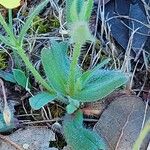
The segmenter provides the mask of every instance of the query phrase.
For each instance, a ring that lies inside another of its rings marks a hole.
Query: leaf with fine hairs
[[[80,82],[83,84],[81,89],[80,87],[79,91],[78,89],[74,90],[76,91],[72,98],[75,99],[79,100],[81,102],[87,102],[96,101],[105,97],[115,90],[117,88],[121,86],[127,82],[128,80],[128,76],[126,74],[119,71],[109,70],[105,70],[101,69],[97,71],[92,73],[93,74],[88,76],[91,76],[88,78],[82,83],[82,81]],[[80,78],[82,79],[82,77]]]
[[[19,35],[19,39],[18,39],[20,44],[22,44],[24,37],[26,33],[30,27],[30,26],[32,22],[36,15],[37,16],[39,14],[42,9],[46,6],[49,1],[50,0],[45,0],[42,2],[35,8],[34,9],[30,15],[29,14],[27,21],[26,19],[25,23],[22,28]]]
[[[25,74],[22,70],[18,69],[13,69],[13,72],[14,78],[18,84],[24,88],[26,88],[27,83],[28,81],[26,80],[28,80],[26,76],[25,75]]]
[[[81,112],[79,111],[78,111],[74,114],[70,115],[66,115],[64,119],[64,133],[67,143],[71,148],[71,149],[76,150],[94,150],[105,149],[105,144],[102,138],[99,137],[96,133],[96,132],[91,131],[83,127],[82,122],[83,124],[83,116]]]
[[[66,93],[66,89],[68,77],[70,65],[70,62],[67,56],[67,52],[68,46],[66,43],[59,43],[55,41],[52,41],[52,43],[51,48],[45,49],[42,50],[42,54],[41,55],[42,59],[42,63],[47,77],[49,82],[51,85],[57,92],[65,95]]]
[[[57,96],[55,94],[51,94],[46,92],[41,92],[43,93],[38,93],[38,94],[34,96],[29,99],[30,106],[35,110],[37,110],[41,108],[48,103],[53,101]]]

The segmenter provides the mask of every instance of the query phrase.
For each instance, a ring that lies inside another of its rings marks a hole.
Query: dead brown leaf
[[[139,97],[133,96],[121,96],[111,103],[108,107],[102,114],[99,120],[96,124],[94,128],[100,136],[104,137],[104,138],[109,146],[109,150],[132,150],[133,145],[139,134],[141,130],[143,120],[145,113],[145,104]],[[147,146],[148,146],[149,138],[147,137],[144,142],[140,150],[146,150]],[[150,115],[150,108],[148,107],[147,111],[146,120],[147,120]]]

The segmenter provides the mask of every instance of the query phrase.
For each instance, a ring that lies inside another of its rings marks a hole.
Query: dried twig
[[[17,149],[15,150],[25,150],[22,148],[18,145],[9,139],[8,140],[7,136],[4,136],[0,134],[0,139],[7,143],[11,145],[15,148]]]

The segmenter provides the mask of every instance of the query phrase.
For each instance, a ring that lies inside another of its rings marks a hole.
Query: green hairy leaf
[[[4,36],[0,34],[0,41],[9,46],[11,46],[11,44],[8,39],[9,38],[7,38]]]
[[[69,98],[69,103],[66,108],[68,114],[71,114],[78,109],[80,105],[79,101]]]
[[[15,41],[13,41],[14,39],[13,40],[14,37],[14,36],[11,30],[7,24],[1,13],[0,14],[0,23],[3,27],[8,35],[11,37],[13,42]],[[0,37],[3,39],[4,39],[2,36]],[[7,43],[7,42],[6,41],[6,43]]]
[[[45,0],[35,8],[28,18],[23,26],[19,35],[19,43],[22,43],[24,37],[28,29],[29,29],[32,22],[36,15],[38,15],[41,10],[46,6],[49,1],[50,0]]]
[[[77,21],[78,20],[78,16],[80,12],[82,9],[83,3],[84,5],[84,0],[66,0],[66,17],[67,23],[72,23],[70,22]]]
[[[81,0],[66,0],[66,11],[67,21],[68,23],[72,23],[80,20],[81,22],[81,20],[84,21],[89,21],[92,11],[93,5],[93,0],[87,0],[89,1]]]
[[[82,84],[84,84],[86,80],[87,80],[93,76],[100,68],[104,67],[104,65],[105,65],[110,61],[109,57],[108,59],[106,59],[92,69],[87,71],[82,74],[84,75],[82,75],[80,80],[82,81]]]
[[[99,70],[97,71],[91,72],[91,73],[87,79],[82,81],[82,77],[81,76],[82,89],[77,89],[75,90],[76,92],[72,98],[77,99],[81,102],[87,102],[96,101],[105,97],[112,92],[117,88],[126,83],[128,79],[128,77],[123,73],[118,71],[104,70]]]
[[[83,45],[86,41],[90,41],[94,42],[95,40],[95,39],[91,33],[89,29],[88,23],[86,22],[81,21],[79,22],[74,23],[72,27],[70,32],[71,38],[72,41],[76,43],[81,43]]]
[[[72,22],[71,18],[70,17],[70,10],[73,0],[66,0],[66,19],[68,24]]]
[[[67,44],[63,43],[58,43],[54,41],[53,41],[50,49],[43,49],[42,52],[42,56],[41,54],[42,59],[42,63],[47,77],[51,85],[56,91],[61,93],[65,95],[66,93],[66,88],[68,76],[69,72],[70,62],[68,58],[67,57],[67,52],[66,52],[68,47]]]
[[[81,10],[84,3],[84,0],[77,0],[77,10],[78,14],[79,14]]]
[[[77,1],[79,0],[74,0],[72,3],[70,11],[70,17],[72,22],[74,22],[78,21],[78,17],[77,6]]]
[[[90,20],[88,19],[90,19],[93,7],[93,0],[88,0],[87,3],[86,11],[85,16],[85,20],[88,21]]]
[[[18,69],[13,69],[13,74],[16,81],[19,85],[25,88],[26,88],[27,84],[28,81],[26,80],[28,80],[26,76],[25,75],[25,74],[22,70]]]
[[[85,21],[86,19],[85,18],[87,6],[87,2],[84,2],[82,6],[81,10],[79,14],[79,20],[81,21]]]
[[[83,124],[83,117],[82,113],[79,111],[72,115],[66,115],[64,119],[64,133],[66,140],[68,144],[71,148],[73,150],[98,150],[102,149],[105,150],[105,143],[104,143],[102,138],[101,138],[93,131],[91,131],[83,127],[82,122]]]
[[[52,100],[56,99],[57,95],[48,93],[47,92],[43,92],[41,93],[40,93],[34,96],[29,99],[30,106],[35,110],[37,110],[41,108],[48,103],[54,101]]]

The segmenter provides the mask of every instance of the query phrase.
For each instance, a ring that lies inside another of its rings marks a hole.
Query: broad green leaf
[[[41,92],[43,93],[40,93],[34,96],[29,99],[30,106],[35,110],[37,110],[41,108],[48,103],[54,101],[52,100],[56,99],[57,96],[55,94],[51,94],[46,92]]]
[[[4,120],[3,114],[0,113],[0,133],[7,132],[8,132],[14,129],[15,127],[13,120],[12,118],[10,125],[7,125]]]
[[[0,78],[2,78],[7,81],[14,83],[16,83],[16,80],[14,79],[14,75],[10,73],[6,72],[2,70],[0,70]]]
[[[27,80],[28,80],[26,76],[25,75],[25,74],[22,70],[18,69],[13,69],[13,74],[16,81],[19,85],[25,88],[26,88],[27,84]]]
[[[75,124],[77,126],[83,126],[83,114],[81,110],[79,110],[75,112],[74,115],[73,124]]]
[[[74,112],[78,109],[80,105],[79,101],[69,98],[69,103],[66,108],[68,114],[72,114]]]
[[[72,148],[70,149],[77,150],[94,150],[105,149],[105,143],[104,143],[102,138],[101,138],[93,131],[91,131],[83,127],[82,122],[83,124],[83,118],[82,114],[77,112],[75,115],[66,115],[64,121],[64,132],[65,138],[67,142],[67,144]]]
[[[32,22],[35,17],[36,16],[37,16],[42,9],[46,6],[49,1],[50,0],[45,0],[35,8],[29,16],[22,28],[20,32],[19,37],[18,39],[20,44],[21,44],[26,33],[30,27],[30,26]]]
[[[42,59],[42,63],[47,77],[52,87],[59,93],[66,94],[66,89],[68,76],[69,72],[70,62],[68,58],[67,57],[67,52],[66,52],[68,47],[66,43],[58,43],[54,41],[53,40],[51,48],[47,49],[43,49],[42,52],[42,56],[41,54]]]
[[[71,97],[74,99],[76,99],[80,101],[81,102],[87,102],[96,101],[105,97],[115,90],[117,88],[124,84],[128,81],[128,78],[126,74],[119,71],[103,70],[98,70],[97,72],[93,72],[95,73],[89,78],[85,81],[84,82],[84,83],[81,90],[76,90],[76,92],[74,96]]]

